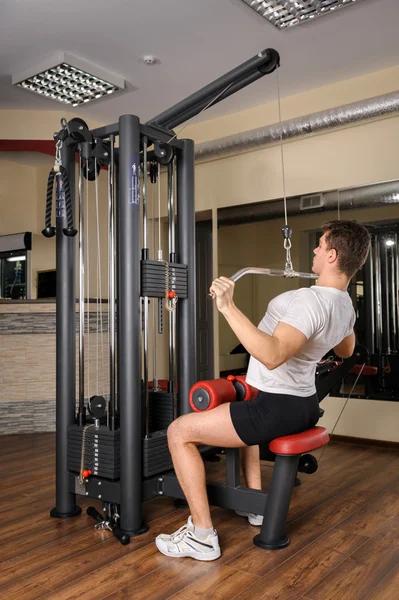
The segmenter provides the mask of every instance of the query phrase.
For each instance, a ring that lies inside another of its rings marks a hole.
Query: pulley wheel
[[[86,159],[83,163],[83,173],[85,178],[90,181],[94,181],[97,177],[100,172],[101,168],[101,165],[98,160],[96,162],[94,158],[88,158],[90,159]]]
[[[88,408],[91,415],[96,419],[100,419],[106,416],[106,399],[102,396],[95,395],[90,398],[88,404]]]
[[[158,163],[164,166],[168,165],[172,160],[174,156],[174,152],[173,147],[163,142],[155,142],[154,145],[154,154],[156,157]]]

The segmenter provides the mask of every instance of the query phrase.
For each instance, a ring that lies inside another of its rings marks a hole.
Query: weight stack
[[[85,439],[85,448],[84,469],[90,469],[93,475],[112,480],[116,480],[120,478],[120,430],[112,431],[105,426],[93,427],[86,428]],[[73,472],[80,473],[81,467],[82,445],[83,427],[76,425],[72,425],[68,427],[68,470]]]
[[[167,435],[166,431],[156,431],[143,440],[143,471],[144,477],[150,477],[163,472],[173,469],[173,463],[169,452],[167,440]]]
[[[141,297],[161,298],[165,296],[166,290],[175,292],[179,298],[188,298],[187,275],[187,265],[176,263],[168,263],[169,278],[166,286],[166,266],[164,262],[160,261],[146,260],[141,260]]]
[[[174,419],[173,394],[165,391],[155,391],[151,390],[149,393],[149,432],[162,431],[167,429]],[[177,406],[178,404],[178,394],[176,394],[177,398]]]

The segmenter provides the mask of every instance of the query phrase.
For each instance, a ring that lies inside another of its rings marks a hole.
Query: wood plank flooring
[[[266,552],[253,546],[252,539],[258,530],[231,511],[214,507],[212,511],[215,526],[219,533],[222,555],[218,561],[203,563],[189,559],[172,559],[159,554],[153,541],[157,533],[174,531],[186,521],[189,511],[175,508],[172,499],[160,497],[144,503],[144,517],[150,528],[148,532],[132,540],[128,546],[121,546],[110,532],[93,530],[94,521],[85,514],[86,507],[95,501],[79,497],[82,516],[64,521],[50,518],[49,513],[54,504],[55,471],[54,434],[0,436],[2,456],[0,469],[0,599],[5,600],[168,600],[330,600],[399,600],[399,453],[398,449],[356,444],[340,441],[332,442],[323,453],[318,471],[313,475],[301,475],[302,485],[294,490],[287,529],[292,543],[282,551]],[[206,463],[208,478],[214,481],[223,481],[224,460],[219,463]],[[265,462],[262,467],[263,486],[267,490],[273,466]]]

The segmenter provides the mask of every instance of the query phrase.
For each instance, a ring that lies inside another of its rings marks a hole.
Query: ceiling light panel
[[[54,59],[46,67],[42,66],[30,70],[29,74],[23,74],[13,76],[13,84],[38,94],[44,97],[75,107],[110,95],[124,88],[124,80],[116,75],[108,73],[98,67],[71,55],[63,54]]]
[[[241,0],[254,10],[267,21],[279,29],[286,29],[330,13],[331,12],[351,5],[355,2],[359,2],[362,0]]]

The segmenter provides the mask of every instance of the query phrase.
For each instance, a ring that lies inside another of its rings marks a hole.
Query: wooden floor
[[[54,506],[54,434],[1,436],[0,497],[0,599],[5,600],[64,600],[68,599],[101,600],[143,599],[150,600],[228,600],[272,599],[285,600],[399,600],[399,452],[394,449],[366,446],[340,442],[331,443],[325,450],[316,475],[302,475],[302,485],[294,490],[287,530],[292,543],[282,551],[266,552],[253,546],[252,539],[258,530],[231,511],[213,508],[213,517],[220,536],[222,557],[213,563],[203,563],[189,559],[171,559],[160,554],[152,541],[159,532],[172,532],[184,523],[188,514],[186,510],[176,510],[171,499],[159,497],[144,504],[144,516],[151,529],[145,534],[136,538],[127,546],[123,546],[107,531],[94,531],[92,520],[83,512],[81,516],[63,521],[49,518],[49,510]],[[219,480],[223,463],[206,463],[210,479]],[[265,489],[270,481],[272,468],[266,463],[262,468]],[[93,503],[84,498],[78,503],[84,508]]]

